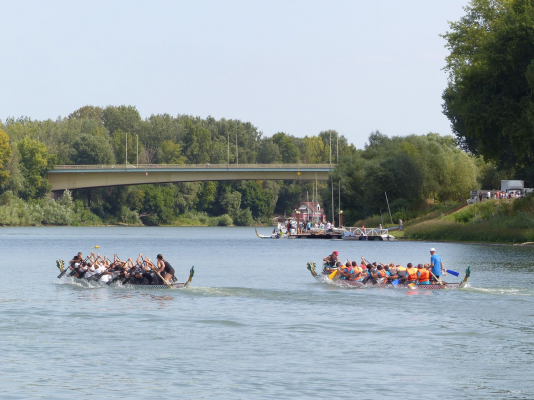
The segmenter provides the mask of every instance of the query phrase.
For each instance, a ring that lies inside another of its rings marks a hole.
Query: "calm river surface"
[[[3,279],[0,294],[0,398],[15,399],[38,398],[229,398],[234,399],[331,398],[473,398],[534,399],[534,248],[417,242],[353,242],[310,240],[259,240],[251,228],[70,228],[42,227],[36,228],[0,228]],[[316,282],[306,269],[306,261],[318,262],[334,250],[339,250],[341,259],[366,257],[369,261],[428,263],[430,247],[436,247],[447,268],[463,272],[468,264],[473,270],[468,289],[444,291],[369,289],[342,289]],[[57,280],[56,259],[70,260],[77,251],[88,252],[98,245],[100,254],[136,257],[140,251],[154,258],[160,252],[175,268],[180,281],[184,281],[192,264],[196,271],[191,288],[180,290],[141,291],[99,286],[84,286]],[[271,229],[262,227],[260,233],[267,234]]]

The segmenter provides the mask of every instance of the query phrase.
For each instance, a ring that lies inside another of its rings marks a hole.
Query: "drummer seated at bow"
[[[81,265],[83,261],[84,260],[81,252],[78,252],[69,263],[69,269],[72,271],[69,276],[76,275],[78,271],[78,269]]]
[[[334,251],[331,255],[328,256],[323,259],[324,263],[324,271],[327,272],[332,272],[336,270],[336,266],[339,261],[338,256],[338,251]]]
[[[430,284],[430,271],[422,264],[418,264],[418,273],[417,271],[418,280],[417,284],[420,285],[426,285]]]

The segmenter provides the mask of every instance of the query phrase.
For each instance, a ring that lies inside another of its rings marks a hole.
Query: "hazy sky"
[[[448,79],[443,70],[447,53],[444,40],[437,35],[448,30],[448,22],[460,19],[469,0],[295,1],[232,1],[118,1],[0,1],[1,18],[0,27],[0,118],[28,116],[34,119],[57,119],[85,105],[135,105],[143,117],[160,113],[179,114],[250,121],[267,136],[282,131],[299,137],[318,134],[321,130],[335,129],[361,149],[371,131],[378,130],[390,136],[429,133],[451,134],[449,122],[442,113],[441,96]]]

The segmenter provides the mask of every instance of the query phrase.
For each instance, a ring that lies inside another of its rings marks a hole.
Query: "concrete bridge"
[[[141,165],[65,165],[57,166],[47,174],[52,187],[52,192],[61,192],[67,189],[71,190],[75,189],[147,184],[185,182],[208,181],[243,180],[327,180],[329,173],[336,166],[332,164],[228,164],[205,164],[157,165],[153,164]]]

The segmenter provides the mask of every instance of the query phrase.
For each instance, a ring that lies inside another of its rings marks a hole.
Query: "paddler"
[[[443,263],[440,256],[437,255],[436,252],[435,248],[431,248],[430,251],[431,257],[430,266],[430,270],[435,277],[430,276],[433,281],[439,280],[443,270]]]
[[[354,271],[354,273],[353,280],[358,281],[362,281],[364,277],[363,271],[361,267],[359,266],[358,266],[356,261],[352,261],[352,267]]]
[[[162,254],[158,254],[157,257],[157,263],[158,271],[167,282],[170,282],[175,273],[175,271],[171,265],[163,258]]]
[[[429,270],[425,268],[423,264],[418,264],[418,273],[417,271],[418,280],[417,284],[420,285],[426,285],[430,284],[430,274]]]
[[[383,265],[381,264],[377,266],[378,279],[380,280],[379,283],[382,283],[385,279],[386,281],[387,273]]]
[[[407,275],[407,284],[414,284],[416,283],[418,279],[418,274],[417,276],[418,271],[417,268],[414,268],[412,263],[409,263],[408,262],[406,271]]]
[[[394,263],[392,263],[387,267],[387,271],[386,274],[388,278],[388,282],[390,283],[395,280],[398,279],[398,276],[396,268]]]
[[[363,279],[362,283],[367,284],[367,283],[376,284],[379,277],[378,270],[375,264],[369,264],[368,263],[367,268],[368,275]]]
[[[339,274],[341,275],[341,279],[346,280],[352,280],[354,274],[354,270],[352,266],[352,264],[348,259],[345,265],[341,265],[339,269]]]
[[[397,276],[401,283],[405,283],[407,279],[407,268],[400,265],[397,265],[395,268],[397,275]]]

